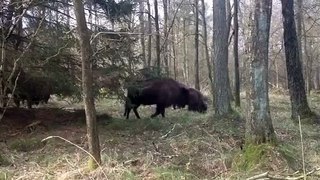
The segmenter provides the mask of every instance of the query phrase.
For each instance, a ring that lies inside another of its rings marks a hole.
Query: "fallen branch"
[[[246,179],[249,180],[254,180],[263,178],[267,178],[268,177],[268,173],[270,172],[264,172],[266,173],[259,174],[249,178]]]
[[[171,132],[175,129],[176,124],[174,124],[171,130],[170,130],[164,135],[159,138],[162,139],[163,139],[168,137]]]
[[[274,176],[269,174],[269,172],[267,172],[253,176],[249,178],[246,179],[248,180],[252,180],[263,179],[270,178],[268,179],[283,180],[296,180],[303,179],[308,176],[318,171],[320,171],[320,168],[316,168],[307,173],[303,175],[295,177],[290,177]]]

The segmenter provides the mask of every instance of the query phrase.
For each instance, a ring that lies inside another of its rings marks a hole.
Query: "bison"
[[[51,84],[49,79],[45,77],[32,76],[22,71],[21,72],[19,78],[17,82],[16,89],[13,96],[15,104],[19,107],[21,100],[23,103],[26,99],[28,108],[32,108],[33,103],[37,105],[41,102],[47,103],[50,97],[50,96],[53,92],[52,84]]]
[[[200,92],[197,91],[195,92],[189,88],[182,84],[170,78],[158,78],[160,79],[155,79],[137,82],[133,85],[128,88],[127,96],[125,104],[125,110],[124,115],[128,119],[132,108],[137,118],[140,118],[137,108],[141,105],[156,105],[156,112],[151,116],[152,118],[157,116],[160,114],[165,118],[165,108],[172,106],[183,107],[187,105],[190,107],[189,110],[201,112],[206,112],[207,108]],[[201,102],[190,102],[192,101],[203,101]]]

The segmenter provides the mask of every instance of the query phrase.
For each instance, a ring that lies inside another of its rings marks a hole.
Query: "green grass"
[[[0,166],[9,166],[11,163],[10,162],[4,155],[0,154]]]
[[[7,180],[12,179],[11,176],[11,174],[7,172],[3,171],[4,172],[0,171],[0,180]]]
[[[243,152],[244,153],[239,154],[237,158],[235,159],[234,164],[234,168],[239,171],[251,171],[255,169],[260,166],[260,167],[265,165],[267,162],[268,150],[269,152],[272,148],[272,145],[267,144],[255,145],[249,144],[251,145],[246,146]]]
[[[9,145],[10,149],[22,152],[27,152],[37,150],[43,148],[45,146],[45,142],[41,142],[41,139],[36,138],[32,138],[28,139],[29,138],[26,138],[22,139],[18,139],[11,142],[10,143]]]
[[[288,144],[283,143],[278,145],[277,150],[286,160],[289,166],[294,170],[300,170],[302,166],[302,160],[300,152],[297,147],[293,146],[294,145]]]
[[[155,168],[155,179],[164,180],[177,180],[182,179],[180,180],[191,179],[201,179],[197,177],[197,176],[182,170],[170,167],[162,167],[158,168]]]

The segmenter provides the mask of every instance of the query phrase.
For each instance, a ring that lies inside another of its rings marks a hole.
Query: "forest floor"
[[[69,104],[64,101],[54,101],[43,107],[30,110],[11,108],[7,109],[5,116],[0,122],[0,180],[7,179],[115,179],[243,179],[266,172],[278,177],[295,177],[300,176],[303,169],[299,126],[290,120],[290,109],[289,96],[273,94],[270,97],[271,114],[278,142],[276,147],[267,145],[263,148],[256,148],[243,154],[242,148],[245,128],[244,111],[240,109],[228,117],[222,118],[216,118],[211,110],[205,114],[192,113],[185,110],[179,110],[167,109],[166,118],[148,118],[154,112],[154,107],[143,107],[139,109],[142,119],[136,119],[133,113],[127,121],[123,116],[123,105],[118,102],[111,100],[97,101],[97,107],[102,160],[102,166],[92,172],[87,170],[88,155],[82,150],[87,149],[84,112],[79,104]],[[302,125],[305,165],[306,173],[320,167],[320,125]],[[314,112],[320,113],[320,95],[313,94],[309,98],[309,102]],[[308,179],[320,179],[320,171],[308,175]],[[44,138],[48,139],[41,143]]]

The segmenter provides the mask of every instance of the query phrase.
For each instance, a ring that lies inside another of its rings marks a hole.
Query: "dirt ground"
[[[38,107],[30,110],[25,108],[8,108],[0,124],[0,180],[5,179],[244,179],[251,176],[268,171],[275,176],[301,176],[302,166],[301,148],[299,127],[290,120],[290,106],[287,95],[271,95],[271,113],[279,145],[275,148],[270,147],[270,151],[262,152],[268,158],[242,162],[244,154],[242,149],[245,123],[242,117],[244,113],[241,109],[236,109],[236,113],[224,118],[217,118],[213,115],[212,110],[205,114],[192,113],[185,110],[177,110],[167,109],[167,117],[151,119],[149,117],[154,110],[152,106],[139,109],[142,119],[136,119],[132,113],[129,120],[123,118],[123,105],[118,102],[109,100],[98,101],[96,105],[100,138],[102,160],[103,164],[96,170],[90,172],[87,168],[88,154],[87,156],[86,131],[84,111],[79,104],[67,104],[63,102],[52,102],[43,107]],[[302,125],[303,133],[305,164],[307,173],[320,166],[320,160],[319,125]],[[314,95],[308,99],[313,111],[320,113],[320,95]],[[312,179],[320,179],[320,175],[317,171],[308,177]],[[248,155],[254,157],[258,151]]]

